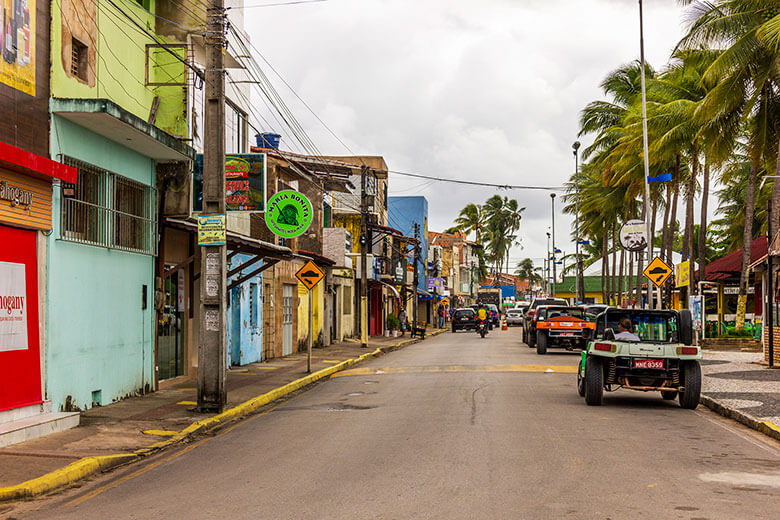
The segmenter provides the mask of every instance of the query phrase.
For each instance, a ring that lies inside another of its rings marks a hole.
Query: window
[[[157,231],[156,210],[156,192],[154,188],[71,158],[66,157],[63,162],[78,169],[78,184],[62,183],[61,228],[60,238],[64,240],[152,255],[156,254],[156,235]]]
[[[88,67],[88,46],[77,39],[72,37],[71,45],[72,49],[71,71],[71,75],[85,82],[87,81]]]

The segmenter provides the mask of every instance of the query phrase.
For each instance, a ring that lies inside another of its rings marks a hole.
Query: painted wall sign
[[[0,262],[0,352],[18,350],[24,350],[28,349],[27,324],[27,310],[28,304],[26,292],[25,265],[20,263]]]
[[[198,215],[198,245],[213,245],[226,245],[226,214],[212,214],[210,215]]]
[[[2,58],[0,62],[0,82],[10,86],[27,94],[35,97],[35,50],[36,28],[36,0],[0,0],[4,12],[2,32],[0,39],[2,43]]]
[[[226,211],[253,212],[261,212],[266,210],[266,198],[267,158],[266,154],[239,154],[225,156],[225,177]],[[193,176],[193,206],[195,211],[202,211],[203,154],[199,154],[196,158]]]
[[[26,175],[0,167],[0,222],[22,227],[40,229],[51,229],[52,221],[51,209],[52,203],[52,185],[50,181]]]
[[[0,199],[6,200],[10,202],[12,207],[21,206],[27,209],[32,205],[33,199],[33,194],[31,191],[25,190],[16,186],[12,185],[5,181],[0,181]]]
[[[313,217],[312,205],[305,195],[293,190],[285,190],[276,193],[269,199],[265,219],[267,226],[272,233],[283,238],[293,238],[301,235],[306,232],[311,224]]]
[[[622,224],[619,235],[621,246],[628,251],[641,251],[647,247],[647,227],[645,222],[641,220],[630,220]]]

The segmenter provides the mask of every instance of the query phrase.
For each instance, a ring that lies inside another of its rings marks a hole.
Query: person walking
[[[438,328],[442,329],[444,328],[445,320],[445,313],[444,306],[440,304],[438,308],[438,319],[439,317],[438,323],[439,327]]]
[[[407,326],[407,322],[408,318],[405,308],[401,307],[399,314],[399,318],[401,331],[401,336],[404,337]]]

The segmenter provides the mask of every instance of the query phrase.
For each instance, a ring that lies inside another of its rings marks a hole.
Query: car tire
[[[679,392],[679,403],[682,408],[693,410],[698,406],[701,393],[701,385],[702,377],[700,364],[696,361],[686,361],[682,364],[681,377],[681,381],[684,391]]]
[[[536,348],[537,354],[542,355],[546,354],[547,350],[548,341],[548,337],[546,333],[542,332],[536,334],[538,335]]]
[[[677,396],[678,392],[670,391],[661,391],[661,395],[663,400],[674,400]]]
[[[603,398],[603,365],[601,359],[593,356],[588,356],[586,360],[585,375],[585,400],[587,405],[592,406],[601,406]]]
[[[529,339],[528,344],[530,348],[534,348],[536,345],[536,336],[535,332],[531,331],[533,332],[529,332]]]
[[[679,339],[680,343],[687,345],[692,345],[693,341],[693,328],[692,315],[690,309],[684,309],[679,312]]]

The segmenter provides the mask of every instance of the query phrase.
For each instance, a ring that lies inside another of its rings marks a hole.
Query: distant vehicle
[[[460,330],[465,330],[474,329],[475,325],[476,311],[471,308],[459,308],[454,310],[452,318],[452,332],[454,333]]]
[[[500,288],[480,288],[477,293],[477,303],[492,304],[497,306],[501,305],[501,292]]]
[[[623,309],[610,309],[598,316],[594,337],[583,352],[577,375],[578,392],[591,407],[601,405],[604,391],[613,391],[621,388],[639,391],[660,391],[663,400],[679,399],[681,408],[695,409],[699,403],[702,378],[700,362],[702,355],[700,348],[691,345],[693,337],[692,317],[690,311]],[[635,334],[639,340],[615,338],[623,318],[630,320],[631,330],[625,331]]]
[[[507,310],[505,315],[506,319],[507,326],[515,326],[523,324],[523,310],[518,308],[513,308]]]
[[[531,302],[519,302],[515,304],[514,309],[518,309],[523,311],[523,312],[527,311],[531,304]]]
[[[487,304],[486,307],[488,309],[490,317],[490,323],[491,327],[500,325],[500,312],[498,307],[494,304]]]
[[[523,339],[528,344],[531,330],[530,325],[537,307],[544,305],[561,305],[565,306],[569,304],[566,300],[559,298],[536,298],[530,305],[528,309],[524,314],[523,333]]]
[[[541,355],[545,354],[548,348],[555,347],[564,347],[568,350],[575,348],[585,348],[587,339],[591,338],[591,331],[595,328],[596,324],[586,319],[585,312],[580,306],[546,306],[541,308],[540,314],[535,321],[535,329],[534,333],[537,353]]]

